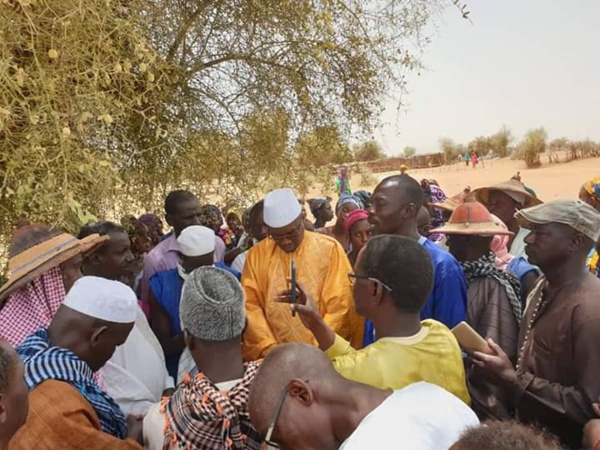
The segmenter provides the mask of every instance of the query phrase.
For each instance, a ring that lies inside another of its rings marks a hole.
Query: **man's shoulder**
[[[572,302],[573,307],[583,308],[587,312],[592,313],[596,317],[600,317],[600,304],[598,300],[600,296],[600,279],[589,273],[585,282],[581,284],[580,288]]]
[[[172,269],[156,271],[151,277],[150,280],[151,282],[160,280],[162,282],[169,280],[168,281],[175,279],[180,279],[178,271],[177,267]]]
[[[69,383],[64,381],[49,379],[37,385],[30,393],[30,399],[33,405],[38,404],[52,406],[51,410],[62,409],[90,409],[91,406],[76,388]],[[61,406],[65,408],[56,408]]]
[[[423,245],[428,252],[435,266],[441,265],[446,266],[460,267],[459,263],[452,254],[445,250],[441,248],[436,244],[428,239],[426,239]]]
[[[307,243],[311,245],[317,245],[321,248],[328,249],[333,251],[339,247],[343,252],[343,249],[337,240],[331,235],[326,234],[316,231],[317,232],[305,231],[305,236],[304,238]]]
[[[428,328],[428,333],[425,339],[428,339],[432,341],[448,340],[452,342],[458,348],[454,335],[450,329],[443,323],[433,319],[426,319],[422,321],[422,326]]]
[[[146,256],[145,260],[145,264],[150,264],[148,263],[154,264],[158,260],[164,257],[164,255],[167,251],[171,244],[172,238],[171,236],[158,243]]]

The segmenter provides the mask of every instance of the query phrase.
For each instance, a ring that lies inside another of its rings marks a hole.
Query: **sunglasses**
[[[269,423],[269,426],[264,441],[268,449],[278,449],[281,447],[278,443],[271,441],[272,436],[278,420],[284,402],[288,393],[288,388],[286,387],[283,391],[277,404],[276,408],[272,417]]]
[[[360,275],[351,272],[347,274],[347,275],[351,283],[353,279],[360,280],[368,280],[379,284],[386,290],[391,293],[392,292],[392,288],[391,288],[381,281],[375,278],[364,275]]]

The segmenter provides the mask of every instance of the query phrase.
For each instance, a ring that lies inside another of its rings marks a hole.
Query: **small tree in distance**
[[[453,163],[457,158],[460,155],[465,151],[464,146],[455,144],[453,140],[449,138],[442,138],[439,140],[440,150],[444,155],[444,159],[446,164]]]
[[[380,160],[387,158],[381,146],[378,142],[374,140],[370,140],[353,146],[354,159],[359,162]]]
[[[542,127],[534,130],[530,130],[519,144],[517,149],[520,159],[524,160],[528,168],[535,168],[541,166],[540,154],[545,152],[547,145],[547,131]]]
[[[416,147],[406,146],[403,151],[402,155],[406,158],[410,158],[416,154]]]
[[[500,131],[489,137],[492,151],[494,155],[502,158],[508,156],[510,153],[510,143],[514,140],[511,131],[505,126],[503,126]]]

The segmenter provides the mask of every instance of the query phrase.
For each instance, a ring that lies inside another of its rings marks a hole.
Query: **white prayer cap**
[[[71,309],[87,316],[114,323],[131,323],[135,322],[138,307],[137,298],[135,294],[131,288],[121,282],[93,276],[84,276],[76,281],[65,297],[63,304]]]
[[[206,255],[215,251],[215,234],[212,229],[202,226],[195,225],[185,228],[177,239],[180,252],[184,255],[190,257],[194,257]]]
[[[271,191],[265,196],[264,203],[264,210],[263,214],[265,224],[271,228],[281,228],[291,224],[301,215],[301,207],[293,190],[288,188]]]

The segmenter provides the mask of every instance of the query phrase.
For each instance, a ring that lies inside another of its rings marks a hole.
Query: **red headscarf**
[[[368,212],[362,209],[358,209],[351,211],[348,215],[344,224],[346,232],[350,232],[351,228],[359,221],[368,219],[369,215]]]

